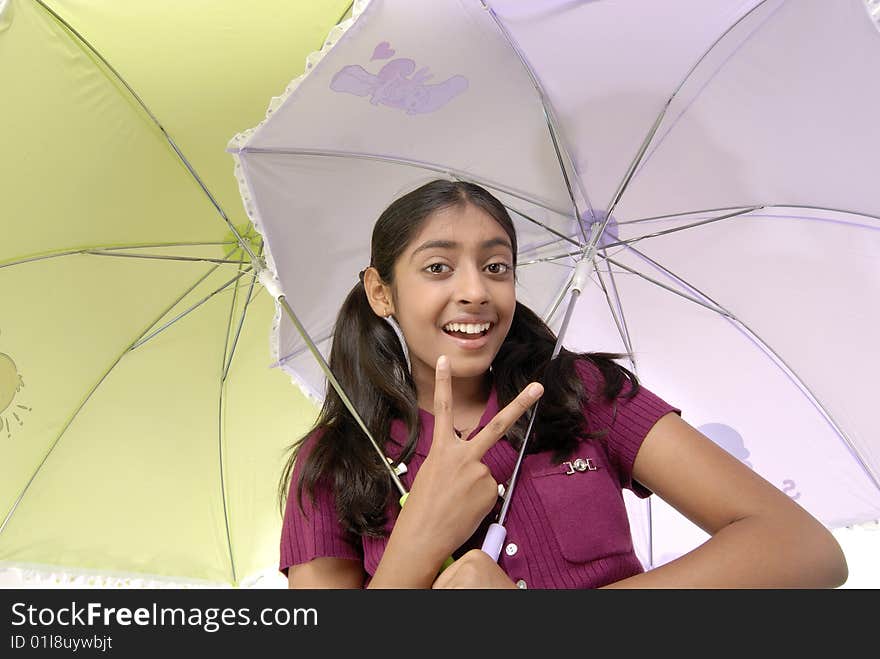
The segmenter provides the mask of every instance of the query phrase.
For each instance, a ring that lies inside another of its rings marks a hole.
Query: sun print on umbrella
[[[425,83],[434,76],[426,66],[416,71],[416,61],[406,58],[396,58],[384,65],[377,74],[373,74],[359,65],[348,65],[339,70],[333,77],[329,85],[333,91],[361,96],[369,96],[371,105],[380,104],[405,111],[409,115],[429,113],[438,110],[468,88],[468,81],[464,76],[455,75],[440,83],[430,85]],[[387,59],[393,56],[396,52],[388,42],[383,41],[374,48],[370,61],[377,59]]]
[[[29,412],[33,409],[20,403],[14,404],[16,394],[24,387],[24,382],[22,377],[18,372],[16,365],[10,356],[4,353],[0,353],[0,432],[5,430],[7,437],[11,440],[15,422],[19,426],[23,426],[21,415],[25,412]]]

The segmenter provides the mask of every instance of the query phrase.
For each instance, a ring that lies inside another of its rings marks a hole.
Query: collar
[[[432,443],[435,416],[419,407],[419,418],[421,426],[421,431],[416,444],[415,453],[423,457],[427,456]],[[406,426],[402,419],[393,419],[390,426],[390,442],[393,446],[393,457],[397,456],[399,452],[406,444],[408,437]],[[495,386],[493,384],[483,413],[476,427],[470,434],[468,439],[475,435],[493,419],[499,410]]]

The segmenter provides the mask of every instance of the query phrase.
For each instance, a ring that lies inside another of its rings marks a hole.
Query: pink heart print
[[[386,41],[383,41],[376,46],[370,61],[377,59],[387,59],[393,56],[396,51],[390,47],[390,43]]]

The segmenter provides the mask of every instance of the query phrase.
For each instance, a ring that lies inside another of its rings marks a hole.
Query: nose
[[[474,264],[470,264],[459,269],[458,287],[456,293],[458,302],[462,304],[486,304],[489,300],[489,291],[483,274],[478,265]]]

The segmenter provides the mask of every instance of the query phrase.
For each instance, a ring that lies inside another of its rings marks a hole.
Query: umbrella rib
[[[861,467],[872,483],[880,490],[880,479],[865,462],[849,437],[830,412],[798,374],[781,356],[748,325],[735,315],[726,311],[722,315],[740,331],[744,333],[801,391],[812,405],[822,416],[848,448],[852,456]],[[660,264],[638,250],[628,246],[637,255],[677,283],[722,309],[721,305],[686,280]]]
[[[291,359],[295,358],[310,348],[308,345],[304,345],[285,356],[278,359],[275,363],[271,364],[269,368],[273,368],[281,366]],[[332,337],[333,331],[331,330],[314,340],[316,344],[320,343]]]
[[[857,216],[880,221],[880,216],[864,212],[830,207],[798,204],[772,203],[767,203],[752,207],[752,210],[757,209],[786,208],[825,211]],[[630,224],[677,217],[688,215],[724,211],[733,210],[746,208],[746,206],[736,206],[723,208],[699,210],[675,213],[665,215],[643,218],[621,222],[618,225]],[[825,218],[810,218],[808,219],[819,221],[826,221]]]
[[[571,271],[566,280],[561,286],[549,308],[545,313],[542,320],[548,325],[552,322],[553,317],[558,309],[573,280],[575,274],[575,270],[572,266]]]
[[[455,179],[470,181],[503,193],[566,217],[568,213],[549,205],[549,203],[538,199],[524,192],[512,189],[497,183],[472,174],[466,171],[443,166],[433,163],[397,157],[357,152],[320,149],[274,148],[245,146],[241,148],[226,148],[227,152],[235,154],[258,155],[292,155],[297,156],[338,158],[367,160],[407,166],[443,174]]]
[[[255,257],[249,246],[239,233],[219,203],[183,152],[156,116],[123,76],[110,63],[88,40],[67,21],[51,8],[47,6],[43,0],[35,0],[40,6],[73,35],[112,73],[131,95],[160,131],[181,162],[189,172],[236,238],[243,249],[253,261]]]
[[[880,217],[848,210],[803,205],[797,206],[781,204],[755,206],[747,208],[739,207],[733,207],[725,209],[709,209],[702,211],[694,211],[686,213],[674,214],[619,223],[619,225],[628,224],[656,219],[666,219],[677,216],[725,210],[735,210],[735,212],[685,225],[635,237],[630,239],[611,242],[603,246],[607,248],[631,245],[642,240],[669,234],[739,216],[756,211],[773,207],[788,208],[799,208],[811,210],[822,210],[848,214],[880,220]],[[797,218],[786,216],[779,219],[801,219],[807,221],[827,222],[834,221],[827,218],[807,218],[803,217]],[[542,260],[551,260],[576,256],[582,252],[569,252],[547,258]],[[862,228],[875,230],[875,227],[856,225]],[[525,265],[541,261],[540,259],[523,263]]]
[[[253,290],[256,283],[256,278],[252,278],[249,284],[247,296],[245,300],[241,315],[237,326],[236,331],[229,354],[228,359],[225,364],[221,380],[225,382],[242,330],[247,310],[252,300]],[[261,244],[259,254],[262,255],[263,248]],[[233,304],[234,307],[234,299]]]
[[[626,190],[663,120],[672,102],[687,81],[700,64],[724,38],[744,20],[768,1],[763,0],[741,17],[720,36],[714,42],[698,59],[684,76],[679,84],[667,100],[648,132],[641,146],[638,150],[616,192],[607,212],[607,216],[610,217]]]
[[[550,233],[556,236],[560,239],[568,242],[580,248],[584,245],[573,238],[562,233],[535,219],[529,215],[515,208],[506,204],[502,204],[510,211],[512,211],[526,220],[544,229]],[[558,241],[551,241],[544,244],[551,244]]]
[[[241,264],[240,260],[217,259],[205,257],[196,257],[174,256],[147,254],[123,254],[110,251],[90,250],[83,250],[82,253],[91,255],[141,259],[195,262],[203,262],[221,264]]]
[[[608,273],[612,284],[614,296],[613,302],[603,279],[597,263],[594,257],[594,266],[600,286],[605,296],[605,298],[621,339],[627,350],[627,356],[637,376],[638,367],[635,360],[631,337],[629,332],[618,291],[612,274],[610,265],[606,259],[605,264],[608,269]],[[615,312],[615,304],[617,308]]]
[[[130,346],[125,348],[114,360],[73,412],[68,420],[40,462],[37,466],[17,497],[0,525],[0,536],[4,531],[36,477],[76,417],[99,387],[125,355],[137,344],[137,340]],[[156,317],[150,324],[145,327],[140,336],[142,336],[187,295],[191,291],[215,271],[219,266],[215,265],[176,300]]]
[[[517,267],[522,267],[539,264],[540,263],[546,263],[550,265],[554,265],[571,269],[573,270],[576,266],[576,264],[566,263],[557,263],[562,258],[570,258],[571,254],[567,254],[559,256],[543,257],[522,262],[517,265]],[[581,253],[579,252],[575,254]]]
[[[191,246],[204,246],[238,244],[230,242],[177,242],[175,243],[160,243],[119,245],[91,248],[68,249],[50,254],[23,258],[5,263],[0,263],[0,268],[3,268],[38,261],[73,255],[86,253],[90,250],[100,251],[103,250],[117,250],[162,247]]]
[[[625,270],[655,285],[676,295],[716,313],[724,317],[731,317],[732,313],[719,306],[713,306],[698,298],[686,294],[647,275],[609,257],[600,255],[604,260]]]
[[[494,10],[486,4],[485,0],[480,0],[483,7],[487,12],[506,41],[517,57],[529,77],[541,103],[547,127],[567,190],[572,204],[575,219],[581,231],[585,244],[588,239],[581,223],[581,215],[572,187],[571,178],[577,181],[579,191],[588,205],[591,215],[594,215],[593,207],[580,178],[577,173],[574,161],[561,138],[562,134],[551,103],[544,91],[536,75],[510,33],[499,19]],[[566,165],[566,159],[574,172],[574,177],[570,177]]]
[[[685,225],[647,234],[630,239],[606,243],[605,248],[630,245],[645,239],[661,236],[677,232],[696,227],[705,225],[732,218],[755,211],[762,208],[760,205],[735,212]]]
[[[133,351],[165,330],[201,306],[213,297],[228,288],[244,276],[251,273],[252,267],[249,268],[233,277],[209,294],[176,316],[153,332],[148,335],[144,336],[130,347],[128,351]],[[193,286],[188,290],[192,290]],[[236,286],[233,290],[237,290]]]
[[[647,163],[666,138],[689,109],[712,79],[735,53],[741,49],[773,16],[776,12],[780,10],[787,0],[782,0],[779,6],[758,25],[753,29],[751,33],[738,44],[733,52],[724,61],[715,72],[703,85],[700,89],[672,122],[660,138],[656,140],[652,149],[636,169],[641,170]],[[768,0],[764,1],[754,7],[726,30],[698,60],[688,72],[674,92],[673,97],[677,95],[698,66],[728,33],[751,14],[761,8]]]
[[[224,341],[224,353],[221,359],[221,364],[223,371],[220,379],[218,397],[218,418],[217,422],[218,456],[221,496],[224,524],[232,579],[232,583],[237,583],[237,575],[231,539],[231,533],[229,521],[229,508],[227,504],[227,492],[225,482],[224,455],[223,450],[223,417],[225,381],[245,315],[247,308],[247,299],[245,302],[232,347],[229,342],[238,294],[237,286],[233,292],[227,323],[226,334]],[[244,254],[242,251],[239,263],[239,276],[243,275],[241,268],[244,262]],[[252,278],[248,294],[249,299],[256,280]]]
[[[751,206],[745,205],[743,206],[735,206],[679,212],[624,221],[619,221],[618,226],[626,225],[664,219],[675,218],[690,215],[741,210]],[[760,208],[766,208],[768,205],[761,204]]]
[[[528,253],[536,252],[551,245],[554,245],[560,242],[560,239],[554,239],[532,245],[519,251],[517,255],[518,259],[525,257]]]

